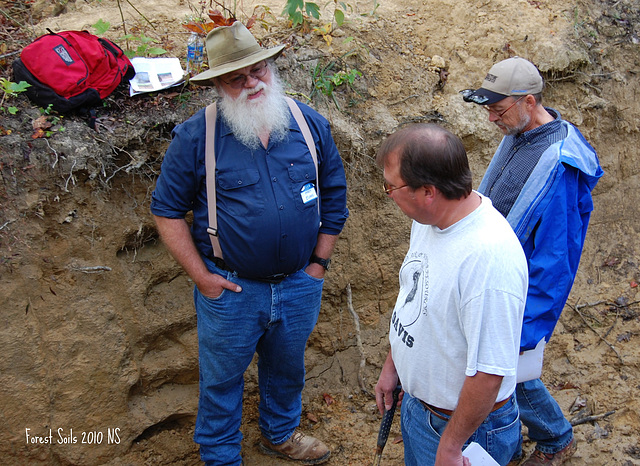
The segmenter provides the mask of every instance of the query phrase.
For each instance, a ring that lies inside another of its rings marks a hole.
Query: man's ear
[[[436,194],[436,190],[435,186],[431,185],[425,185],[420,188],[426,198],[430,199],[434,198]]]
[[[426,185],[416,189],[413,194],[414,199],[419,200],[417,201],[423,202],[430,203],[434,201],[437,192],[436,188],[432,185]]]
[[[533,108],[537,106],[537,103],[535,98],[533,95],[529,94],[523,99],[528,108]]]

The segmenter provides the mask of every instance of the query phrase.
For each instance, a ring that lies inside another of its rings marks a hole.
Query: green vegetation
[[[139,45],[134,49],[127,47],[124,51],[125,55],[130,59],[136,56],[143,56],[141,57],[156,55],[161,55],[168,52],[166,50],[160,47],[153,46],[152,44],[159,42],[152,38],[145,36],[143,32],[138,35],[128,34],[119,39],[121,40],[125,40],[128,46],[130,40]]]
[[[5,111],[12,115],[14,115],[18,112],[18,108],[14,106],[8,106],[5,110],[4,104],[5,100],[9,97],[14,97],[27,90],[31,85],[24,81],[17,83],[8,80],[4,78],[0,78],[0,85],[3,92],[2,98],[0,101],[0,111],[5,112]]]
[[[141,31],[139,35],[127,34],[117,40],[120,41],[125,41],[126,45],[127,46],[122,48],[126,56],[131,59],[136,56],[151,56],[166,54],[168,51],[160,47],[153,46],[153,43],[157,43],[158,41],[145,35]],[[109,22],[105,22],[101,18],[98,22],[92,25],[95,31],[96,35],[101,36],[107,32],[111,26]],[[133,49],[130,43],[130,41],[133,42]]]
[[[333,93],[337,87],[344,85],[355,91],[353,87],[356,78],[361,77],[362,73],[358,70],[354,68],[347,68],[343,70],[333,71],[338,65],[337,61],[331,61],[323,66],[319,61],[312,73],[312,80],[314,88],[309,96],[312,97],[318,91],[326,96],[331,98],[338,109],[340,109],[339,105]]]
[[[300,25],[303,25],[308,22],[310,17],[314,17],[317,21],[320,17],[320,12],[318,4],[313,2],[306,2],[303,0],[287,0],[285,7],[282,14],[290,20],[294,28]]]

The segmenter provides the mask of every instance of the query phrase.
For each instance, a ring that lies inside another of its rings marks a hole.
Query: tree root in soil
[[[353,307],[352,300],[352,293],[350,283],[348,283],[346,287],[348,309],[353,318],[356,337],[356,342],[361,358],[358,373],[358,380],[361,391],[370,397],[373,396],[367,389],[365,383],[363,373],[366,361],[365,355],[361,339],[359,318]]]

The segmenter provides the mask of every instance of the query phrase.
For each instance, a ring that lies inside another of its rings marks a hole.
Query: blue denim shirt
[[[308,106],[298,103],[309,125],[317,149],[318,159],[318,182],[312,157],[295,119],[291,116],[289,137],[283,142],[252,150],[239,142],[219,115],[216,124],[216,186],[219,239],[226,263],[241,275],[256,278],[295,272],[305,266],[316,244],[318,233],[339,234],[348,216],[346,204],[346,182],[343,164],[332,137],[328,121]],[[165,155],[156,187],[152,195],[151,211],[155,215],[170,218],[184,218],[189,211],[193,211],[192,235],[197,248],[202,255],[213,258],[213,251],[207,231],[208,217],[205,172],[205,116],[204,109],[173,130],[172,141]],[[319,188],[319,199],[304,202],[301,190],[310,183]],[[318,214],[317,201],[320,201],[320,218]]]

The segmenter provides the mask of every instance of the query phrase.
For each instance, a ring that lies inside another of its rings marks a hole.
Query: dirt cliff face
[[[596,149],[606,173],[594,192],[594,211],[579,272],[570,299],[546,353],[543,379],[569,418],[577,417],[578,455],[568,464],[640,464],[639,335],[637,292],[640,226],[637,157],[640,144],[638,92],[640,65],[638,2],[495,1],[486,3],[406,0],[381,4],[374,15],[360,16],[371,11],[371,5],[357,4],[344,26],[335,32],[330,47],[318,34],[294,32],[278,18],[272,19],[269,31],[253,30],[268,45],[284,42],[289,46],[277,63],[288,90],[301,101],[312,92],[312,71],[331,62],[363,72],[352,90],[337,88],[334,101],[316,93],[310,103],[329,119],[348,174],[350,217],[338,245],[327,279],[321,316],[308,346],[302,427],[328,442],[333,451],[331,465],[371,463],[380,419],[371,395],[388,348],[389,312],[395,301],[398,268],[406,251],[410,223],[381,191],[382,177],[373,160],[381,139],[409,122],[438,122],[459,135],[468,149],[476,187],[502,135],[479,107],[463,103],[457,91],[479,85],[492,63],[516,54],[537,63],[547,82],[543,101],[575,124]],[[211,89],[189,88],[131,98],[119,89],[99,112],[98,133],[76,117],[64,117],[50,137],[33,139],[33,124],[42,114],[22,97],[11,101],[21,109],[16,116],[0,115],[0,293],[3,297],[0,374],[0,456],[8,464],[198,464],[197,448],[191,439],[197,406],[198,380],[196,325],[190,280],[169,256],[158,237],[149,212],[150,197],[172,129],[214,98]],[[69,4],[62,15],[43,19],[36,30],[88,29],[100,18],[119,24],[115,2]],[[147,1],[134,3],[151,18],[166,48],[184,59],[184,39],[179,23],[189,8]],[[279,465],[257,450],[257,372],[254,365],[247,371],[243,453],[246,464]],[[403,464],[397,420],[383,457],[386,464]],[[122,31],[115,25],[109,34],[120,38]]]

